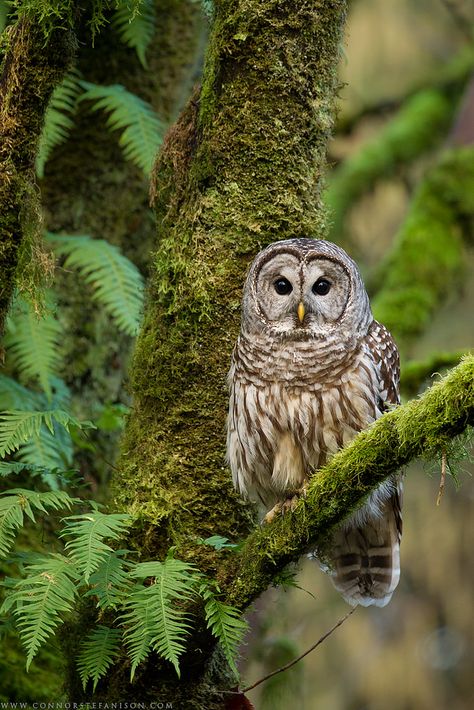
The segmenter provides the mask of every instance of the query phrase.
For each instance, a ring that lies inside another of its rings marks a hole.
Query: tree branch
[[[386,414],[359,435],[312,478],[306,497],[300,501],[294,511],[271,524],[258,529],[248,538],[239,555],[230,559],[220,579],[221,586],[226,588],[227,602],[241,609],[245,608],[272,583],[286,565],[297,560],[303,554],[323,545],[333,527],[342,521],[355,508],[359,506],[372,490],[386,478],[419,456],[434,456],[453,447],[453,439],[474,423],[474,356],[468,356],[444,378],[438,381],[419,398],[411,401]]]

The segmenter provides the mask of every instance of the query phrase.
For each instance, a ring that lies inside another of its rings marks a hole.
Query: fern
[[[14,310],[8,322],[8,328],[4,341],[8,354],[9,363],[17,369],[22,380],[37,380],[48,398],[52,399],[51,379],[60,368],[62,359],[60,352],[60,345],[63,333],[62,327],[50,312],[41,317],[36,314],[31,304],[18,297],[15,302]]]
[[[0,33],[2,33],[6,26],[10,9],[9,7],[9,3],[4,0],[0,0]]]
[[[239,675],[235,660],[244,635],[248,628],[247,622],[241,618],[240,612],[236,609],[224,603],[217,599],[211,586],[206,583],[201,584],[199,592],[205,601],[205,616],[208,627],[219,642],[229,665],[236,677]]]
[[[126,5],[122,5],[114,14],[112,21],[122,40],[126,45],[135,50],[139,60],[143,67],[147,68],[146,52],[153,38],[155,31],[156,14],[155,11],[154,0],[142,0],[140,7],[138,12],[130,8]]]
[[[85,582],[88,583],[92,574],[113,550],[109,545],[105,543],[103,539],[118,540],[125,532],[127,527],[131,521],[131,516],[124,514],[104,514],[94,509],[91,513],[69,517],[65,519],[65,527],[59,536],[72,538],[66,544],[66,548],[72,559],[77,565],[79,570],[83,573]]]
[[[135,335],[138,331],[143,300],[143,279],[138,270],[127,258],[123,256],[117,247],[103,240],[93,239],[88,236],[61,236],[49,233],[47,238],[53,246],[55,253],[59,256],[65,256],[65,268],[76,268],[84,278],[94,289],[94,298],[101,303],[114,320],[117,326],[124,332],[130,335]]]
[[[26,471],[34,475],[45,473],[46,469],[39,465],[8,461],[9,462],[0,461],[0,477],[3,478],[22,473]]]
[[[179,676],[179,657],[185,649],[184,641],[190,627],[188,618],[184,612],[175,606],[176,602],[185,602],[191,600],[196,594],[197,571],[189,564],[169,557],[163,562],[149,562],[136,565],[131,572],[132,577],[143,579],[150,576],[154,577],[152,585],[145,588],[138,585],[125,602],[125,612],[121,617],[121,622],[126,626],[125,639],[132,662],[131,677],[133,679],[138,664],[144,660],[152,649],[165,659],[171,662]]]
[[[82,90],[80,83],[80,74],[76,71],[72,71],[67,75],[59,86],[54,90],[45,115],[43,130],[40,137],[36,162],[36,173],[39,178],[43,178],[45,165],[54,148],[66,141],[75,123],[70,117],[75,114],[78,97]]]
[[[59,476],[64,476],[65,470],[71,465],[73,449],[71,437],[67,429],[55,423],[52,433],[44,423],[40,426],[39,433],[34,432],[29,440],[20,446],[15,456],[20,463],[8,462],[0,462],[0,476],[27,470],[35,475],[39,474],[51,489],[58,489]],[[49,405],[45,396],[39,393],[28,389],[11,378],[0,375],[0,409],[42,412]],[[54,377],[49,380],[53,390],[53,399],[51,403],[62,410],[69,405],[69,391],[64,382]],[[2,428],[0,423],[0,437]]]
[[[27,651],[27,657],[26,668],[28,669],[39,648],[54,631],[61,622],[61,614],[72,611],[73,605],[76,595],[78,576],[77,571],[71,561],[58,554],[52,554],[26,567],[27,578],[16,581],[12,593],[8,595],[0,609],[0,613],[5,613],[12,609],[21,640]]]
[[[27,410],[36,409],[41,406],[41,396],[37,393],[30,390],[25,387],[12,378],[0,374],[0,410],[15,409],[23,409]]]
[[[107,670],[112,664],[119,652],[120,648],[121,631],[100,625],[90,633],[88,637],[82,644],[77,663],[84,690],[90,678],[93,682],[93,693],[95,690],[99,679],[106,674]]]
[[[126,159],[131,161],[144,171],[146,175],[150,174],[156,152],[161,144],[164,132],[164,127],[162,122],[149,104],[120,85],[101,86],[82,81],[85,92],[79,100],[93,101],[92,110],[96,111],[103,110],[110,114],[106,124],[112,130],[122,130],[119,141]]]
[[[69,509],[76,500],[72,498],[64,491],[38,493],[34,491],[25,489],[10,489],[0,495],[0,558],[6,557],[14,542],[16,532],[23,526],[25,513],[35,523],[34,509],[46,513],[48,508],[54,510],[65,508]]]
[[[91,575],[89,580],[91,588],[84,596],[93,596],[97,598],[97,607],[101,609],[117,608],[124,600],[124,596],[130,586],[130,580],[127,573],[131,563],[122,558],[129,552],[126,550],[117,550],[108,555]]]
[[[26,411],[12,410],[3,412],[0,416],[0,458],[17,450],[20,446],[35,436],[39,436],[44,424],[53,435],[55,431],[54,426],[54,421],[61,425],[67,429],[72,425],[82,428],[86,428],[95,426],[90,422],[81,422],[74,417],[63,410],[59,409],[54,410],[36,411]]]

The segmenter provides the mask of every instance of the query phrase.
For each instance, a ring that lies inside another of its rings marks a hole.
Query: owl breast
[[[328,457],[354,438],[355,434],[380,416],[379,400],[380,380],[376,365],[368,350],[354,341],[349,348],[347,341],[339,348],[327,341],[280,342],[263,337],[248,339],[241,334],[236,346],[229,375],[230,397],[227,450],[235,487],[243,495],[262,502],[267,508],[298,489],[313,472],[327,461]]]

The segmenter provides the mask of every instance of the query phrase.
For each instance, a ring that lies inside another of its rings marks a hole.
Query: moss
[[[208,575],[215,575],[223,560],[223,554],[196,543],[196,538],[218,533],[232,539],[242,539],[253,526],[253,512],[234,494],[225,462],[226,374],[239,324],[239,306],[246,267],[257,251],[273,240],[289,237],[324,235],[325,221],[319,198],[325,166],[326,142],[331,129],[345,2],[296,2],[219,0],[200,95],[193,98],[166,141],[154,171],[153,188],[158,229],[158,242],[143,324],[132,367],[133,408],[122,444],[122,452],[114,482],[116,504],[138,516],[132,542],[144,557],[160,557],[174,543],[177,556],[194,562]],[[195,657],[207,660],[213,647],[199,626],[190,642]],[[193,686],[194,696],[183,707],[204,706],[198,685]]]
[[[436,383],[420,397],[388,413],[359,435],[312,478],[306,498],[301,500],[293,512],[255,532],[246,542],[240,554],[229,560],[228,570],[221,568],[221,586],[226,588],[228,602],[243,609],[267,587],[286,564],[298,559],[305,551],[323,546],[331,529],[340,522],[384,479],[404,466],[415,457],[437,457],[441,450],[451,447],[453,438],[474,424],[474,356],[468,356],[444,378]]]
[[[416,191],[408,216],[396,237],[392,250],[380,268],[377,280],[381,287],[372,303],[375,317],[389,328],[402,350],[406,350],[413,338],[425,328],[437,306],[445,299],[446,295],[459,289],[463,267],[464,252],[463,237],[470,238],[474,213],[474,150],[471,146],[447,151],[437,165],[429,172]]]
[[[21,20],[10,28],[7,49],[3,58],[0,79],[0,202],[2,206],[2,215],[0,221],[0,269],[2,276],[0,287],[0,334],[3,330],[4,319],[16,282],[17,266],[21,256],[22,243],[27,235],[26,251],[34,251],[36,229],[31,223],[31,215],[35,210],[24,210],[25,203],[35,203],[34,186],[34,162],[37,145],[48,101],[55,86],[63,76],[71,61],[75,46],[71,34],[61,29],[52,33],[46,46],[40,28],[26,20]]]
[[[249,515],[233,493],[224,460],[224,435],[227,399],[225,381],[232,347],[238,329],[240,296],[246,265],[259,249],[274,239],[322,233],[324,222],[318,199],[334,95],[344,3],[288,3],[218,2],[200,101],[194,98],[169,138],[155,172],[153,192],[157,197],[158,247],[143,328],[138,341],[133,367],[134,410],[125,437],[119,475],[115,481],[117,500],[150,521],[160,521],[160,536],[164,545],[213,532],[240,538],[249,528]]]
[[[446,134],[456,109],[457,101],[443,90],[427,89],[409,98],[394,117],[388,121],[378,134],[344,162],[330,177],[328,189],[324,197],[332,218],[331,235],[336,241],[340,241],[346,215],[357,199],[373,188],[378,180],[395,175],[401,166],[408,164],[422,154],[436,147]]]
[[[463,352],[435,352],[428,359],[420,361],[414,360],[402,365],[400,386],[403,394],[407,396],[413,396],[417,394],[422,385],[428,381],[430,377],[442,370],[456,365],[465,353]]]

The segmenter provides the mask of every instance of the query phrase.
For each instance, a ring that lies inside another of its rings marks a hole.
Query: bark
[[[0,202],[3,208],[0,220],[0,336],[3,332],[5,316],[17,281],[17,268],[21,259],[26,266],[31,255],[38,261],[37,247],[38,235],[41,231],[37,191],[34,174],[34,161],[45,112],[52,91],[62,78],[70,64],[75,50],[75,42],[70,30],[56,29],[46,39],[42,27],[25,16],[16,22],[6,33],[6,42],[1,69],[0,84]]]

